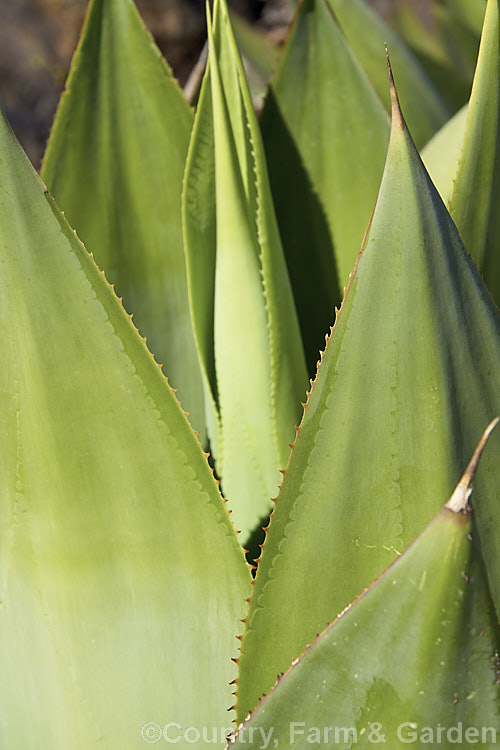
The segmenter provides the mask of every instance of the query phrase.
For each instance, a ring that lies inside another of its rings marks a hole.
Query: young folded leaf
[[[293,747],[304,750],[312,745],[371,748],[374,743],[387,743],[387,747],[398,747],[410,744],[420,747],[430,744],[479,744],[493,748],[500,732],[498,663],[499,633],[488,592],[478,546],[470,541],[471,517],[466,504],[472,474],[470,466],[462,485],[424,531],[386,572],[330,625],[292,665],[239,730],[234,747],[262,748],[264,738],[270,747]]]
[[[500,302],[500,117],[500,0],[488,0],[476,72],[470,100],[469,113],[464,143],[450,205],[450,211],[466,247],[476,263],[496,301]]]
[[[331,7],[348,41],[381,99],[390,113],[391,105],[387,87],[387,79],[384,52],[384,43],[390,48],[395,72],[400,83],[402,105],[417,147],[422,147],[449,118],[453,112],[445,103],[440,93],[400,36],[391,29],[374,9],[364,0],[328,0]]]
[[[309,370],[313,373],[324,338],[333,320],[334,308],[342,299],[342,291],[353,268],[376,197],[386,156],[389,128],[387,116],[371,85],[348,45],[325,0],[304,0],[300,6],[266,100],[261,123],[275,205],[301,326]]]
[[[205,429],[202,383],[190,317],[182,234],[181,194],[184,169],[193,117],[183,95],[140,18],[132,0],[91,0],[82,35],[52,132],[42,170],[42,177],[70,222],[124,300],[125,309],[134,314],[134,321],[178,392],[183,408],[190,412],[190,420],[203,442]]]
[[[465,250],[454,225],[425,170],[405,124],[393,88],[393,121],[386,167],[365,247],[360,257],[314,383],[271,522],[257,575],[240,662],[239,718],[244,717],[293,657],[405,548],[410,544],[437,512],[439,497],[448,496],[485,425],[500,411],[500,319],[490,295]],[[494,521],[499,513],[497,494],[500,481],[499,432],[491,440],[476,479],[478,507]],[[497,577],[498,566],[489,573]]]
[[[187,166],[185,186],[184,219],[190,298],[196,338],[209,392],[209,428],[219,427],[218,434],[210,432],[218,472],[233,514],[232,519],[244,542],[270,508],[270,498],[276,494],[280,479],[279,469],[286,465],[294,425],[298,420],[297,406],[304,397],[307,379],[299,329],[269,188],[264,156],[257,122],[241,62],[235,44],[225,3],[215,1],[213,28],[209,25],[209,66],[202,89]]]
[[[139,748],[154,729],[149,723],[183,722],[224,726],[233,700],[229,683],[235,675],[234,658],[251,578],[209,466],[177,400],[113,292],[52,201],[1,116],[0,121],[0,311],[2,375],[0,394],[0,746],[7,748]]]

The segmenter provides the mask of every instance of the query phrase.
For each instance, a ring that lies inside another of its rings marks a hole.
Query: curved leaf
[[[265,740],[270,747],[293,746],[303,750],[313,744],[370,747],[381,742],[391,747],[433,744],[479,744],[493,747],[500,729],[499,701],[500,690],[495,659],[500,640],[477,547],[469,541],[471,525],[470,515],[463,511],[464,487],[459,487],[451,500],[419,537],[384,574],[308,647],[301,659],[294,659],[290,668],[244,724],[239,727],[233,746],[262,748]]]
[[[0,745],[13,748],[142,747],[141,728],[148,722],[174,721],[224,726],[228,719],[237,643],[250,577],[239,545],[206,460],[178,402],[114,294],[36,176],[4,120],[0,118],[0,322],[2,333],[2,380],[0,392],[1,480],[0,493]]]
[[[238,715],[241,720],[307,643],[408,546],[438,511],[438,497],[448,497],[486,424],[500,412],[500,323],[498,313],[425,169],[405,125],[394,94],[394,114],[387,162],[375,211],[365,245],[322,360],[305,412],[272,519],[258,571],[242,651],[238,692]],[[498,518],[499,433],[492,437],[476,479],[478,510]]]
[[[341,300],[341,291],[353,268],[376,197],[386,154],[389,130],[387,117],[369,82],[347,44],[325,0],[305,0],[301,4],[270,88],[261,120],[273,195],[304,340],[309,368],[312,373],[334,314],[334,307]]]
[[[80,42],[52,132],[42,170],[42,177],[69,220],[116,288],[143,335],[147,336],[150,348],[164,365],[172,385],[177,388],[184,408],[190,410],[193,427],[204,432],[202,384],[190,317],[182,236],[181,194],[183,175],[193,117],[183,95],[142,22],[131,0],[92,0]]]
[[[216,466],[233,514],[232,519],[244,542],[270,508],[270,499],[277,491],[280,479],[279,468],[285,466],[307,379],[299,330],[272,203],[258,126],[244,74],[235,44],[225,3],[215,2],[213,31],[209,28],[209,68],[196,118],[185,183],[184,219],[191,306],[198,344],[212,401],[215,405],[220,432],[216,439]],[[215,156],[209,152],[213,137]]]
[[[500,0],[488,0],[483,33],[476,72],[469,107],[469,114],[463,148],[450,205],[450,211],[466,247],[475,261],[495,299],[500,301],[500,213],[498,209],[500,199]]]

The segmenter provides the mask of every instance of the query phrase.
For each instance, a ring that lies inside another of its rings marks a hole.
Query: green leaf
[[[191,305],[196,338],[216,413],[210,424],[218,424],[221,430],[215,439],[217,469],[233,514],[232,519],[244,542],[270,508],[270,499],[277,491],[280,479],[279,469],[285,466],[307,379],[298,325],[271,198],[258,125],[224,2],[215,2],[213,32],[209,25],[209,67],[200,100],[187,167],[185,191],[185,232]],[[214,154],[209,151],[213,138]]]
[[[403,38],[436,86],[441,95],[453,112],[457,110],[468,100],[475,66],[486,4],[485,0],[435,0],[425,8],[414,4],[395,4],[391,17],[391,24]]]
[[[491,605],[477,546],[469,542],[471,527],[470,514],[461,510],[467,490],[468,478],[420,536],[378,580],[308,647],[300,659],[295,660],[270,693],[263,698],[254,714],[239,729],[234,746],[263,748],[263,740],[269,739],[268,746],[306,748],[312,745],[372,747],[374,743],[387,743],[387,747],[401,747],[410,743],[421,748],[427,744],[475,744],[475,740],[489,747],[494,745],[500,728],[499,704],[500,690],[494,654],[498,655],[499,633]]]
[[[486,0],[440,0],[444,5],[450,9],[464,27],[470,30],[472,34],[478,38],[481,34],[485,14],[486,4]]]
[[[142,748],[141,727],[149,722],[224,726],[230,719],[232,664],[250,585],[249,573],[209,466],[177,400],[113,292],[41,184],[2,117],[0,121],[0,207],[2,379],[0,394],[1,477],[0,526],[0,746],[8,748]]]
[[[386,156],[389,128],[386,113],[340,31],[325,0],[305,0],[301,4],[268,94],[261,122],[274,200],[301,325],[309,369],[313,372],[327,332],[333,319],[335,305],[340,303],[342,287],[348,283],[376,197]]]
[[[486,0],[436,0],[432,20],[436,29],[439,41],[450,63],[450,73],[467,76],[470,85],[475,67],[486,5]]]
[[[400,84],[402,106],[407,115],[409,126],[418,147],[422,147],[449,118],[452,113],[444,102],[440,94],[415,57],[403,41],[364,0],[328,0],[348,41],[389,112],[391,107],[387,86],[384,44],[389,48],[394,69]]]
[[[482,273],[485,281],[496,300],[500,302],[500,214],[499,210],[500,194],[500,9],[499,0],[488,0],[483,33],[475,78],[471,95],[465,140],[450,205],[450,211],[466,247]]]
[[[437,132],[421,151],[422,160],[444,203],[448,205],[452,194],[463,145],[468,114],[468,104],[466,104]]]
[[[256,579],[240,665],[238,716],[243,718],[303,647],[410,544],[437,512],[439,498],[449,496],[487,423],[500,412],[500,326],[498,313],[425,169],[404,123],[394,94],[394,115],[386,167],[367,240],[345,298],[313,386],[272,519]],[[478,511],[498,518],[499,458],[500,432],[491,439],[476,478]]]
[[[181,195],[184,166],[194,117],[131,0],[92,0],[82,35],[51,136],[42,171],[42,177],[80,237],[114,284],[126,307],[157,358],[164,365],[172,385],[177,388],[182,405],[190,412],[193,426],[204,433],[203,391],[190,318],[182,235]]]

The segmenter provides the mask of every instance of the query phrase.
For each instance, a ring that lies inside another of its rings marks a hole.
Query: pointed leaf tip
[[[447,503],[445,507],[455,513],[468,513],[468,503],[472,490],[472,484],[482,453],[491,434],[500,420],[500,417],[496,417],[488,426],[484,432],[478,445],[464,473],[450,499]]]
[[[402,113],[396,88],[387,44],[385,44],[385,49],[388,71],[390,91],[392,110],[392,120],[393,124],[398,123],[401,129],[404,130],[405,126],[405,122]]]

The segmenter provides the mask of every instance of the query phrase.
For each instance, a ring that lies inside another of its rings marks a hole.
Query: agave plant
[[[455,116],[465,77],[443,94],[439,85],[448,64],[440,37],[457,39],[456,24],[475,31],[484,3],[441,3],[439,33],[428,44],[444,56],[440,72],[404,42],[412,19],[398,16],[399,31],[386,28],[362,0],[301,0],[258,120],[225,0],[217,0],[207,14],[209,56],[193,113],[139,17],[132,0],[92,0],[39,176],[35,173],[4,118],[0,119],[0,234],[2,335],[0,561],[0,746],[4,748],[138,748],[157,743],[185,747],[233,744],[258,748],[329,746],[496,744],[500,726],[500,572],[499,431],[492,431],[500,408],[499,316],[492,297],[500,294],[499,158],[500,1],[488,0],[470,101]],[[387,39],[402,106],[385,62],[383,38]],[[264,522],[267,534],[259,561],[250,560]]]

